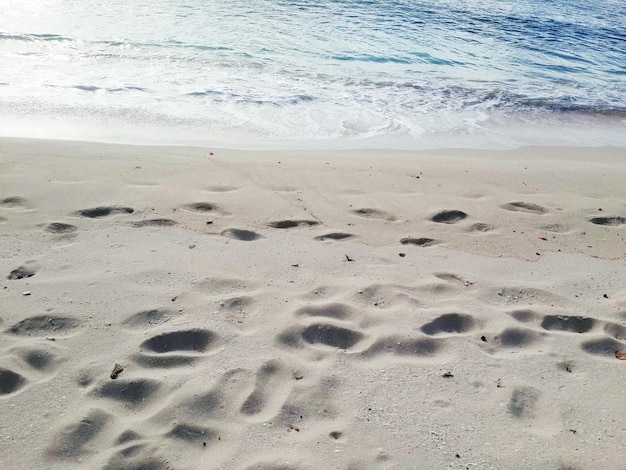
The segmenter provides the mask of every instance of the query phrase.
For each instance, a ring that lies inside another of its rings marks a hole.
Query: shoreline
[[[0,467],[12,470],[39,468],[253,469],[258,468],[490,468],[497,469],[620,468],[626,363],[614,354],[626,349],[626,247],[625,150],[620,147],[530,147],[513,150],[240,150],[198,147],[139,146],[1,138],[0,147],[0,250],[3,254],[0,309]],[[125,368],[115,380],[109,377],[116,363]]]

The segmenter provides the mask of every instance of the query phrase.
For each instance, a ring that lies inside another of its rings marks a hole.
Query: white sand
[[[615,358],[615,351],[626,350],[626,222],[626,197],[626,151],[622,149],[527,148],[518,151],[354,152],[246,152],[204,149],[133,147],[4,139],[0,143],[0,246],[2,274],[0,297],[0,469],[405,469],[625,469],[626,433],[626,361]],[[466,219],[439,224],[430,219],[449,209],[466,213]],[[110,214],[95,218],[80,215],[79,210],[114,207]],[[109,378],[115,362],[125,368],[116,380]],[[594,225],[593,217],[604,217],[616,225]],[[286,221],[301,221],[292,228],[272,228]]]

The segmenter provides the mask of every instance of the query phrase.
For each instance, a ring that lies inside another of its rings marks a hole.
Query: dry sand
[[[614,354],[626,350],[626,151],[622,149],[527,148],[515,151],[443,151],[265,152],[120,146],[3,139],[0,143],[0,246],[2,274],[0,300],[0,469],[49,469],[626,469],[626,362]],[[115,380],[110,377],[116,362],[124,368]]]

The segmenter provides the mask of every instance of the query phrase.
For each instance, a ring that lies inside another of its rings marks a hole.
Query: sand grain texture
[[[514,469],[623,469],[626,365],[620,352],[626,353],[626,206],[624,149],[524,149],[504,152],[469,150],[422,152],[248,152],[186,148],[137,147],[4,139],[0,143],[0,249],[4,272],[0,297],[0,469],[411,469],[449,468]],[[124,369],[111,379],[116,364]]]

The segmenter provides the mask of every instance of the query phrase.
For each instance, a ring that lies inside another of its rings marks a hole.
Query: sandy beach
[[[508,151],[468,150],[404,151],[245,151],[201,148],[129,146],[3,138],[0,142],[0,466],[3,470],[58,469],[351,469],[626,469],[626,359],[626,288],[626,151],[622,148],[531,147]]]

